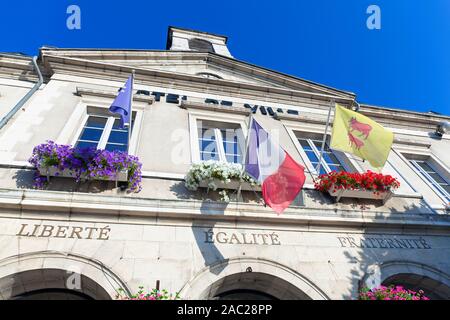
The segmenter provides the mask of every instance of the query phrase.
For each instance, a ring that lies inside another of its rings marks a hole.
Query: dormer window
[[[213,46],[211,42],[202,39],[194,38],[193,39],[189,39],[189,47],[191,50],[203,52],[210,52],[214,53],[215,51]]]
[[[207,72],[201,72],[196,74],[198,76],[200,76],[204,78],[213,79],[223,79],[223,78],[215,74]]]

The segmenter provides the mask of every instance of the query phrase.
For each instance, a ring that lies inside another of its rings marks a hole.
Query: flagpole
[[[241,194],[242,182],[242,177],[245,171],[245,163],[247,155],[248,148],[250,139],[251,129],[251,125],[253,117],[253,115],[252,111],[250,111],[249,118],[247,126],[247,135],[245,141],[245,146],[243,154],[242,164],[242,168],[240,176],[240,180],[237,195],[237,200],[236,200],[238,203]]]
[[[130,121],[128,129],[128,141],[127,150],[127,154],[129,154],[130,147],[131,141],[131,136],[133,116],[132,111],[133,94],[134,84],[135,71],[133,68],[132,73],[132,82],[130,98]]]
[[[327,136],[327,133],[330,121],[331,111],[334,104],[334,100],[332,99],[330,102],[326,124],[323,138],[322,143],[321,149],[320,151],[318,164],[316,168],[317,174],[318,175],[320,175],[321,163],[323,155],[323,151],[324,149]]]

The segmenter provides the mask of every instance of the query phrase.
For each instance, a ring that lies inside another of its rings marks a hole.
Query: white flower
[[[217,185],[213,182],[217,180],[227,184],[233,180],[238,181],[244,181],[249,183],[253,186],[258,184],[256,181],[244,172],[241,177],[242,167],[240,164],[209,160],[199,163],[193,164],[186,175],[185,180],[185,186],[190,190],[196,191],[202,181],[207,181],[209,189],[217,190]],[[226,190],[221,191],[222,198],[225,198]]]

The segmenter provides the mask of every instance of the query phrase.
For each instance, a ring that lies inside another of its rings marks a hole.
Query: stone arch
[[[249,275],[254,275],[256,280],[265,281],[265,283],[270,283],[270,287],[273,287],[272,291],[267,293],[279,299],[304,299],[325,300],[330,298],[325,293],[308,279],[290,268],[271,260],[251,258],[233,258],[228,260],[222,261],[201,270],[190,280],[186,283],[180,291],[180,297],[187,299],[209,299],[213,298],[215,294],[220,293],[220,287],[231,281],[230,290],[237,289],[236,284],[236,280],[244,280],[249,278]],[[280,294],[280,289],[284,289],[284,294]]]
[[[378,286],[382,284],[392,284],[397,282],[403,281],[417,287],[422,287],[436,292],[436,297],[447,299],[450,299],[450,276],[446,273],[436,268],[420,263],[409,261],[390,261],[379,264],[371,265],[368,269],[362,280],[362,285],[370,288]]]
[[[113,299],[116,295],[119,289],[123,290],[124,294],[130,295],[130,290],[122,280],[112,271],[99,261],[75,254],[55,251],[41,251],[16,255],[0,260],[0,299],[9,299],[27,292],[51,288],[58,289],[64,289],[67,277],[74,274],[79,274],[81,278],[81,287],[80,292],[95,299]],[[29,281],[35,279],[37,281]]]

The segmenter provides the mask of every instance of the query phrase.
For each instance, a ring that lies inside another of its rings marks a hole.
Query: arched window
[[[196,74],[196,75],[199,76],[206,78],[213,79],[223,79],[223,78],[215,74],[207,72],[201,72]]]
[[[194,39],[189,39],[189,48],[192,50],[203,52],[210,52],[214,53],[215,52],[213,46],[211,42],[202,39],[192,38]]]

